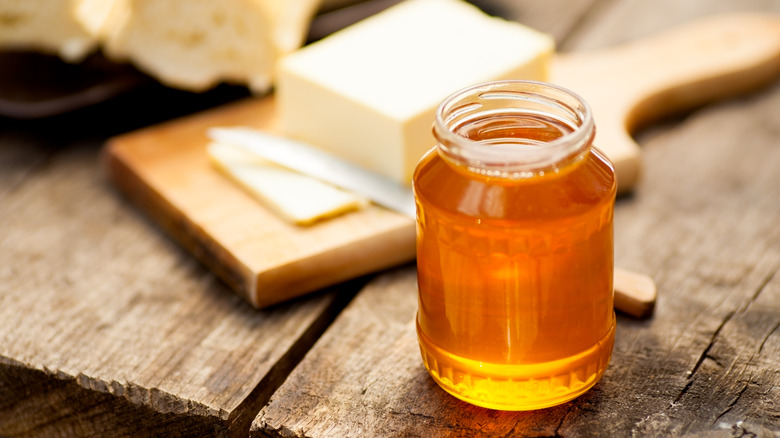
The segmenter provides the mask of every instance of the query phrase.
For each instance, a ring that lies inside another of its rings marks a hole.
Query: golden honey
[[[612,285],[613,269],[613,211],[616,188],[615,172],[609,160],[592,145],[595,130],[589,107],[575,94],[549,84],[521,81],[504,81],[480,85],[457,92],[440,104],[433,129],[439,144],[424,156],[413,175],[418,214],[417,254],[419,297],[417,328],[423,362],[434,380],[450,394],[475,405],[502,410],[527,410],[544,408],[571,400],[591,388],[604,373],[612,353],[615,325]]]

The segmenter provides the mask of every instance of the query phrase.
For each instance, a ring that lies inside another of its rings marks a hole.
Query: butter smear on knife
[[[212,142],[207,146],[207,152],[213,165],[226,176],[249,193],[275,214],[292,223],[299,225],[306,225],[364,207],[369,201],[356,195],[302,174],[286,169],[238,147],[226,143]]]

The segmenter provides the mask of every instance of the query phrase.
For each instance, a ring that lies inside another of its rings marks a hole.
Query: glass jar
[[[617,179],[612,164],[602,152],[592,146],[595,129],[590,107],[574,93],[550,84],[527,81],[501,81],[478,85],[454,93],[438,107],[433,129],[438,145],[423,157],[415,170],[413,183],[417,208],[417,256],[419,299],[417,331],[424,364],[435,381],[449,393],[472,404],[500,410],[533,410],[561,404],[582,394],[600,380],[609,362],[614,342],[615,318],[613,306],[613,213]]]

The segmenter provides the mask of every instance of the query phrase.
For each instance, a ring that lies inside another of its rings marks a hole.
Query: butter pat
[[[232,145],[215,142],[208,145],[207,152],[213,165],[227,177],[250,194],[278,216],[296,225],[306,225],[364,207],[369,203],[362,198],[304,175],[291,171]]]
[[[474,6],[460,0],[408,0],[282,58],[278,66],[277,97],[281,126],[285,133],[322,148],[364,167],[408,185],[419,158],[435,144],[431,129],[436,107],[445,97],[463,87],[482,82],[503,79],[546,80],[554,43],[551,37],[514,22],[488,16]]]

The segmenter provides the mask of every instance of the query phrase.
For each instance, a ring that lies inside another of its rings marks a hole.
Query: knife
[[[207,134],[214,140],[239,147],[284,167],[307,175],[361,195],[380,205],[415,219],[416,213],[412,190],[387,178],[352,164],[321,150],[299,141],[270,134],[249,128],[211,128]],[[649,276],[631,271],[616,268],[614,275],[615,308],[637,318],[644,318],[653,313],[656,299],[656,285]]]
[[[350,163],[324,151],[297,140],[275,135],[249,128],[210,128],[208,132],[209,137],[216,141],[239,147],[263,158],[282,166],[365,197],[377,204],[402,214],[416,220],[416,209],[412,190],[390,179]]]

